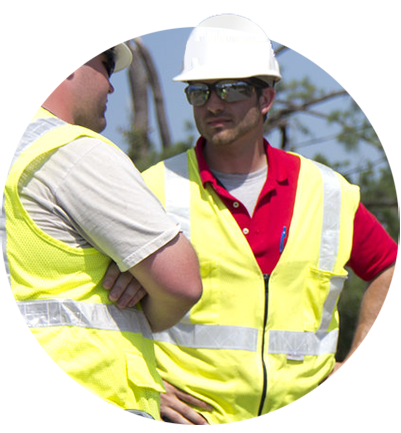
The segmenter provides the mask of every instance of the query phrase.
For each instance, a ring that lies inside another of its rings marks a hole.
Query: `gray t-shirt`
[[[240,201],[246,208],[250,216],[252,216],[262,189],[267,177],[268,168],[266,166],[256,171],[246,174],[235,174],[221,173],[216,171],[212,171],[215,176],[224,186],[229,193]]]
[[[20,194],[23,205],[37,225],[45,232],[55,238],[73,247],[82,248],[94,247],[108,256],[117,263],[121,271],[126,271],[159,249],[175,237],[180,230],[178,225],[170,220],[160,202],[146,186],[141,175],[127,155],[104,142],[93,138],[85,137],[76,140],[56,150],[39,167],[34,162],[28,170],[20,187]]]

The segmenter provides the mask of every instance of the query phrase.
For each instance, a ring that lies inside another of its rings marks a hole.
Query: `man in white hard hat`
[[[26,322],[39,342],[60,367],[79,383],[111,404],[143,416],[160,420],[159,403],[163,385],[156,369],[151,331],[166,329],[176,323],[199,298],[202,290],[198,262],[193,248],[180,232],[179,226],[168,218],[160,203],[145,185],[142,178],[129,158],[111,142],[99,134],[106,126],[105,113],[108,95],[114,90],[110,82],[111,74],[128,66],[131,61],[131,52],[125,44],[121,44],[96,56],[67,77],[47,99],[25,131],[13,161],[5,187],[4,224],[6,231],[3,235],[5,258],[13,293]],[[120,301],[133,308],[123,310],[114,305],[118,286],[108,294],[102,287],[102,278],[112,259],[122,271],[129,271],[141,285],[132,283]]]
[[[291,403],[315,388],[337,368],[335,357],[339,327],[337,304],[347,272],[344,265],[351,266],[359,276],[370,282],[364,298],[359,324],[350,354],[357,348],[377,316],[391,281],[397,246],[376,220],[359,202],[359,189],[325,166],[271,147],[263,137],[263,124],[275,98],[274,84],[282,78],[269,40],[262,30],[251,21],[235,15],[219,15],[203,21],[191,34],[187,43],[183,71],[174,80],[189,83],[185,90],[188,101],[193,106],[195,122],[201,135],[194,149],[158,164],[143,173],[147,184],[161,200],[170,216],[177,220],[195,248],[200,261],[203,286],[203,297],[178,324],[166,331],[154,334],[158,366],[168,392],[162,396],[161,415],[167,421],[185,424],[216,424],[243,420],[270,412]]]

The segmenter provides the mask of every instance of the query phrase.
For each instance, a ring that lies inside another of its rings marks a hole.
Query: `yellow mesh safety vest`
[[[30,164],[40,164],[47,154],[81,136],[95,137],[115,146],[103,137],[85,128],[69,125],[41,109],[28,127],[17,152],[18,157],[12,165],[5,188],[6,242],[6,264],[9,269],[11,286],[21,312],[34,335],[47,352],[63,370],[83,386],[110,403],[127,410],[160,419],[159,409],[160,393],[164,390],[161,379],[157,372],[152,337],[148,323],[140,308],[120,310],[109,301],[107,291],[102,288],[102,279],[110,262],[109,258],[93,248],[81,249],[71,247],[41,231],[22,206],[19,195],[19,184],[24,181],[25,171]]]
[[[349,184],[338,174],[326,167],[301,157],[301,164],[293,217],[286,246],[276,267],[270,276],[263,275],[248,243],[232,215],[209,184],[204,189],[199,174],[195,153],[193,149],[159,164],[144,172],[145,181],[162,202],[169,214],[177,220],[196,249],[200,261],[203,286],[202,298],[179,324],[167,331],[154,334],[158,367],[163,378],[187,392],[211,404],[214,408],[213,412],[199,411],[211,424],[238,421],[265,414],[291,403],[315,388],[331,371],[334,365],[339,326],[337,304],[347,272],[344,268],[351,254],[354,216],[359,202],[359,188]]]

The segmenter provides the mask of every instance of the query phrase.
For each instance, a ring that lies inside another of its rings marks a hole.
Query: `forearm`
[[[142,299],[141,303],[144,313],[147,318],[153,332],[159,332],[169,328],[177,323],[190,309],[196,301],[192,299],[169,297],[159,298],[147,296]]]
[[[362,342],[372,327],[379,313],[384,302],[390,286],[394,270],[394,265],[385,270],[378,276],[370,282],[363,297],[359,315],[359,319],[351,348],[346,359],[348,359],[355,351]]]
[[[198,259],[191,245],[181,233],[177,238],[130,270],[146,291],[147,295],[142,301],[143,310],[154,332],[169,328],[179,321],[194,304],[200,299],[202,292],[202,285],[200,276]]]

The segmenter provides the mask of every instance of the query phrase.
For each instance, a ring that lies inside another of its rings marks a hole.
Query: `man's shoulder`
[[[300,160],[305,158],[301,155],[290,151],[275,147],[268,143],[266,147],[266,151],[268,158],[272,163],[274,162],[279,163],[290,162],[299,164]]]
[[[157,170],[164,169],[164,167],[170,168],[175,166],[180,167],[188,162],[188,158],[193,158],[195,154],[192,148],[185,151],[169,157],[154,164],[148,168],[143,171],[143,175]]]

